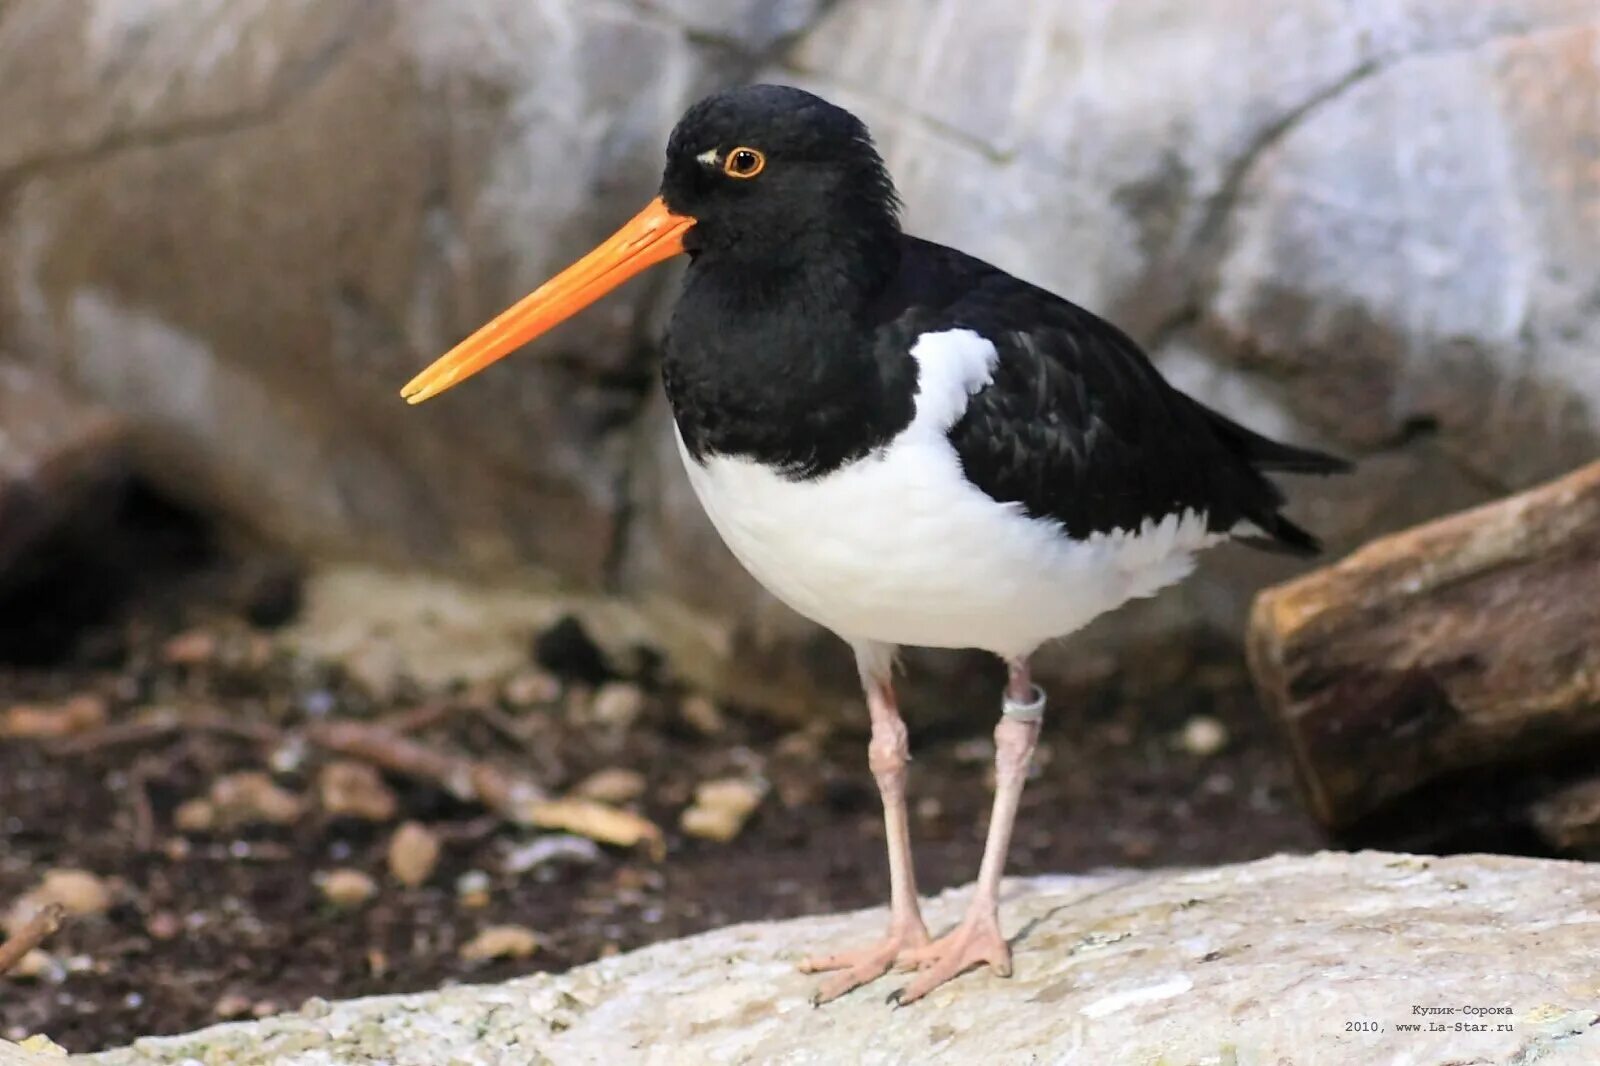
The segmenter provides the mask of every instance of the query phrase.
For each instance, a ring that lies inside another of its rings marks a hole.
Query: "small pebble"
[[[318,875],[315,882],[325,898],[336,906],[347,908],[357,907],[369,901],[377,894],[378,886],[372,878],[362,871],[350,868],[341,868]]]
[[[1205,715],[1197,715],[1189,719],[1178,738],[1178,745],[1185,751],[1198,757],[1208,757],[1216,754],[1225,748],[1229,740],[1229,735],[1225,726],[1215,718]]]
[[[6,977],[22,981],[48,982],[54,984],[59,984],[67,978],[67,970],[63,965],[42,949],[35,948],[26,953],[7,973]]]
[[[206,832],[215,827],[218,820],[215,808],[207,799],[196,798],[184,802],[175,809],[173,817],[175,827],[182,832]]]
[[[230,1020],[243,1017],[250,1013],[252,1006],[252,1001],[246,996],[236,993],[228,993],[219,998],[215,1003],[212,1009],[213,1015],[219,1019]]]
[[[683,699],[679,706],[678,711],[683,721],[702,736],[711,737],[719,736],[726,731],[727,725],[726,720],[720,708],[711,700],[703,695],[691,694]]]
[[[268,774],[258,771],[245,771],[223,776],[212,783],[208,798],[214,810],[216,827],[235,828],[257,824],[288,825],[298,820],[304,811],[304,805],[299,797],[277,785]]]
[[[169,941],[175,939],[182,931],[182,921],[177,915],[170,911],[163,910],[151,914],[145,923],[145,931],[155,941]]]
[[[503,699],[511,706],[519,709],[554,703],[561,697],[561,684],[555,677],[542,671],[528,670],[515,675],[506,681],[502,690]]]
[[[573,790],[575,795],[605,803],[623,804],[636,800],[646,792],[647,782],[643,774],[630,769],[613,767],[597,771],[580,782]]]
[[[111,906],[112,894],[108,882],[95,874],[86,870],[70,868],[57,868],[46,871],[39,887],[34,890],[35,897],[43,904],[59,902],[69,914],[81,916],[103,913]]]
[[[287,738],[273,748],[268,757],[268,764],[274,774],[290,774],[298,772],[305,763],[308,753],[308,746],[303,737],[297,735]]]
[[[643,691],[636,685],[624,682],[612,682],[603,685],[596,691],[589,709],[591,718],[599,724],[622,730],[627,729],[635,722],[644,709],[645,699]]]
[[[178,634],[167,640],[162,648],[161,656],[166,663],[178,666],[199,666],[210,662],[215,658],[218,647],[218,640],[215,634],[205,629],[193,629]]]
[[[510,873],[523,873],[554,862],[570,862],[575,864],[588,865],[599,861],[601,857],[600,848],[595,842],[587,838],[570,834],[549,834],[515,847],[508,851],[503,861],[503,868]]]
[[[461,958],[470,961],[481,961],[501,959],[522,959],[533,955],[539,946],[538,935],[526,927],[515,925],[493,926],[482,931],[470,942],[462,946],[459,952]]]
[[[398,798],[375,768],[365,763],[346,760],[340,760],[328,764],[319,772],[317,782],[319,800],[323,809],[330,815],[353,818],[373,822],[384,822],[393,818],[398,811]]]
[[[299,702],[303,713],[314,719],[324,718],[331,714],[338,706],[338,699],[332,691],[325,689],[315,689],[302,695]]]
[[[53,904],[58,904],[70,915],[81,917],[104,913],[112,904],[112,892],[108,882],[89,871],[71,868],[55,868],[46,871],[37,885],[16,900],[4,917],[3,925],[8,934],[14,935],[31,921],[37,914]]]
[[[481,909],[489,905],[490,899],[491,880],[488,874],[481,870],[468,870],[457,878],[455,888],[458,900],[461,906],[472,909]]]
[[[46,1036],[36,1033],[18,1041],[20,1047],[25,1051],[38,1055],[60,1058],[66,1058],[69,1054],[66,1049],[56,1044]]]
[[[417,822],[406,822],[398,828],[391,839],[387,856],[388,869],[395,878],[408,887],[417,887],[429,879],[439,862],[441,850],[439,838],[429,829]]]

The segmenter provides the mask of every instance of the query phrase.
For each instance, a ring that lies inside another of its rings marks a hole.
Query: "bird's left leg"
[[[996,792],[976,889],[962,920],[955,929],[926,946],[902,954],[901,965],[921,971],[895,998],[900,1005],[913,1002],[948,980],[973,967],[987,963],[1000,976],[1011,975],[1011,952],[999,926],[998,895],[1019,802],[1039,733],[1045,704],[1045,693],[1033,684],[1025,657],[1008,661],[1009,673],[1001,718],[995,729],[996,763]]]

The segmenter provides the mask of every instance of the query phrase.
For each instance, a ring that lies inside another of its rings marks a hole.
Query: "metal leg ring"
[[[1035,722],[1042,719],[1046,704],[1046,693],[1038,684],[1032,684],[1032,698],[1026,703],[1014,701],[1008,693],[1003,700],[1002,714],[1012,719],[1025,722]]]

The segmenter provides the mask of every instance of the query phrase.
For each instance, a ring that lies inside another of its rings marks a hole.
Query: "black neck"
[[[718,455],[747,457],[799,478],[823,475],[887,442],[912,418],[916,371],[905,345],[882,344],[869,320],[874,299],[887,287],[897,267],[901,242],[895,237],[817,233],[800,239],[768,263],[708,250],[697,255],[687,272],[664,348],[663,377],[680,433],[694,459]]]

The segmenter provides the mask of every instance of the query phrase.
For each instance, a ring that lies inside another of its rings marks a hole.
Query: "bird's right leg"
[[[890,923],[886,937],[863,948],[804,960],[800,968],[804,972],[838,971],[821,984],[814,998],[815,1004],[829,1001],[886,973],[902,952],[926,945],[930,939],[919,908],[912,857],[905,793],[909,749],[907,729],[899,714],[891,677],[892,649],[877,644],[857,644],[855,648],[871,719],[871,738],[868,750],[869,762],[883,802],[890,881]]]

